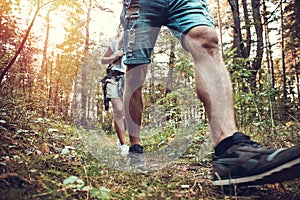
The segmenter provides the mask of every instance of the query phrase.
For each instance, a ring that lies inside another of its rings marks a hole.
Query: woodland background
[[[114,35],[107,35],[101,27],[95,30],[96,13],[113,16],[118,19],[121,2],[116,0],[109,2],[98,0],[34,0],[25,2],[18,0],[0,1],[0,129],[1,133],[0,176],[2,199],[103,199],[107,198],[124,199],[146,199],[169,198],[185,199],[202,198],[206,199],[223,198],[246,198],[299,199],[299,181],[289,182],[284,185],[271,185],[263,187],[232,190],[230,194],[211,188],[209,172],[209,156],[198,158],[196,151],[201,147],[203,134],[209,133],[203,105],[194,98],[186,98],[182,88],[194,88],[193,62],[188,53],[183,50],[178,42],[166,29],[162,29],[153,54],[153,63],[149,66],[147,81],[144,88],[145,109],[143,122],[144,126],[161,127],[163,131],[153,138],[145,141],[145,149],[149,151],[159,148],[161,144],[167,144],[179,125],[194,122],[201,124],[195,132],[195,139],[190,147],[180,160],[153,175],[136,175],[136,180],[132,179],[130,174],[115,171],[102,165],[86,151],[78,136],[80,131],[101,130],[113,139],[112,111],[104,111],[102,91],[100,81],[105,74],[106,66],[100,64],[101,57]],[[284,147],[299,144],[300,134],[300,85],[300,0],[218,0],[208,2],[210,11],[215,20],[215,26],[221,41],[220,47],[227,67],[232,78],[237,122],[240,129],[247,132],[261,143],[278,147]],[[115,33],[118,29],[118,22],[105,22],[115,24]],[[194,169],[201,169],[200,175]],[[152,110],[155,106],[161,110]]]

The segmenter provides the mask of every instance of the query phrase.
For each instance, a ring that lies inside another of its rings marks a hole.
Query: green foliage
[[[236,194],[229,195],[222,193],[211,185],[210,162],[211,143],[205,145],[204,140],[209,134],[208,132],[195,130],[195,136],[191,145],[181,157],[160,170],[146,174],[137,174],[114,170],[101,164],[101,160],[97,160],[88,152],[79,136],[78,130],[62,121],[41,117],[36,114],[26,115],[26,117],[16,117],[21,116],[28,111],[21,106],[8,104],[9,100],[3,97],[1,102],[8,102],[1,107],[0,118],[0,136],[1,146],[0,168],[1,172],[0,179],[0,190],[2,199],[18,199],[21,195],[23,199],[154,199],[202,199],[251,198],[257,197],[266,199],[283,198],[295,199],[300,196],[298,188],[299,180],[284,183],[285,191],[279,190],[273,185],[247,188],[239,188]],[[294,145],[300,139],[297,133],[300,129],[299,123],[290,122],[276,127],[275,133],[271,135],[262,134],[268,130],[263,124],[248,126],[253,136],[258,142],[269,143],[282,147]],[[177,130],[171,123],[154,138],[145,138],[146,150],[151,151],[162,147],[170,142]],[[208,130],[207,124],[202,124],[199,129]],[[16,106],[13,111],[10,106]],[[22,122],[26,118],[26,123]]]
[[[11,56],[13,52],[17,47],[17,45],[15,39],[17,37],[17,33],[18,29],[16,20],[18,19],[17,15],[16,14],[18,13],[13,13],[14,9],[18,10],[19,9],[18,5],[15,5],[15,8],[11,1],[5,1],[1,0],[0,24],[0,28],[1,26],[0,33],[0,68],[2,72],[3,67],[3,63],[6,63]]]
[[[100,122],[99,123],[99,127],[105,131],[106,133],[111,134],[115,134],[116,132],[114,127],[113,118],[113,114],[111,110],[110,112],[106,112],[104,115],[103,120],[102,118]],[[110,109],[112,109],[111,107]]]
[[[182,74],[182,76],[186,79],[184,80],[188,80],[188,82],[192,82],[192,81],[194,77],[194,70],[193,66],[189,60],[185,57],[180,57],[177,59],[176,66],[176,71],[177,71]]]
[[[109,190],[104,187],[99,187],[101,188],[94,188],[90,191],[90,195],[92,198],[103,199],[110,199]]]
[[[227,51],[228,57],[225,61],[231,76],[232,82],[233,84],[234,98],[237,123],[240,128],[246,127],[250,125],[257,124],[261,125],[264,124],[270,127],[274,126],[275,120],[280,120],[280,110],[277,109],[280,108],[280,103],[274,99],[279,99],[280,92],[277,88],[273,88],[270,82],[270,75],[263,68],[259,72],[259,77],[256,83],[256,88],[250,83],[249,78],[254,75],[250,69],[249,71],[249,63],[248,59],[240,58],[234,58],[234,51]],[[289,120],[287,117],[285,120]]]
[[[183,107],[184,106],[180,104],[180,98],[183,98],[178,91],[172,91],[174,92],[167,93],[164,97],[157,99],[157,103],[156,104],[158,108],[160,108],[165,111],[164,116],[165,114],[166,119],[171,126],[175,128],[180,124],[180,120],[182,119],[182,115],[184,110]]]
[[[80,177],[75,176],[71,176],[63,180],[63,184],[64,186],[68,186],[74,189],[76,189],[84,187],[85,184],[84,181],[79,178]]]

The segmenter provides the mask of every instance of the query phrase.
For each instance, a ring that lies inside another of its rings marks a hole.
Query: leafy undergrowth
[[[200,158],[196,157],[198,150],[202,148],[201,133],[197,134],[191,145],[181,157],[158,171],[143,174],[120,171],[101,165],[101,160],[94,158],[85,148],[83,143],[79,138],[79,131],[69,125],[43,118],[37,118],[21,126],[16,122],[0,119],[0,141],[1,145],[0,170],[0,199],[12,200],[17,199],[271,199],[300,199],[300,180],[295,180],[280,184],[273,184],[261,186],[243,187],[234,187],[230,189],[213,187],[210,172],[211,167],[209,154]],[[287,134],[289,126],[280,128],[286,136],[282,135],[268,135],[279,146],[288,146],[299,140],[299,133],[291,136]]]

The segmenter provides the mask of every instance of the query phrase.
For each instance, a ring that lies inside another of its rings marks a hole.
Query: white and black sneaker
[[[264,148],[249,139],[250,138],[242,133],[235,133],[234,135],[224,140],[215,148],[215,152],[212,157],[213,171],[214,179],[213,184],[217,186],[236,185],[251,185],[272,183],[276,183],[291,180],[300,177],[300,145],[290,148],[273,149],[269,148]]]

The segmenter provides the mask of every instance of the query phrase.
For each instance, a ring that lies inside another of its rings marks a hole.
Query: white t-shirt
[[[124,57],[123,55],[120,61],[121,62],[117,62],[114,64],[112,64],[112,70],[115,70],[125,73],[126,69],[126,65],[124,63]],[[119,41],[117,40],[113,40],[110,45],[110,48],[112,51],[114,53],[118,51],[122,50],[122,45],[119,49]]]

